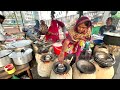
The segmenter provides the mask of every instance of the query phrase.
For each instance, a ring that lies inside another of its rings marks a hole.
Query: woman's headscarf
[[[80,17],[76,22],[75,27],[74,25],[73,29],[69,30],[69,34],[66,36],[68,40],[69,38],[70,41],[74,39],[71,38],[75,35],[74,34],[76,31],[78,34],[78,26],[83,23],[87,21],[90,21],[89,25],[90,24],[89,26],[88,24],[88,29],[92,24],[88,17],[82,16],[84,17]],[[74,32],[74,31],[75,31],[75,32]]]
[[[41,24],[41,25],[45,25],[45,21],[44,20],[40,20]]]
[[[80,17],[77,21],[74,28],[75,31],[78,32],[78,28],[77,27],[81,24],[87,21],[90,21],[89,26],[88,24],[88,28],[92,25],[90,20],[88,17],[82,16],[84,17]]]

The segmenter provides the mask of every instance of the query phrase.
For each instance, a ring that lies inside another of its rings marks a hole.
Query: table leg
[[[27,73],[30,79],[33,79],[32,74],[29,68],[27,71]]]

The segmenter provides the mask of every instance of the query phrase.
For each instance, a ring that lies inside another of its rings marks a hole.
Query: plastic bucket
[[[57,46],[53,46],[54,53],[57,55],[59,55],[61,51],[62,47],[63,46],[55,47]]]
[[[57,42],[53,44],[53,49],[55,54],[58,55],[60,54],[62,47],[62,43],[61,42]]]

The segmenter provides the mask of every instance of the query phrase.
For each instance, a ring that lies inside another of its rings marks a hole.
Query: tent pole
[[[17,18],[15,11],[13,11],[14,13],[17,24],[19,30],[20,32],[20,29]]]
[[[25,27],[23,18],[21,10],[20,12],[21,18],[23,27]]]

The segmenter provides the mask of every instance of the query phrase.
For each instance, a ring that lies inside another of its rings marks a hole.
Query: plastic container
[[[9,64],[4,67],[5,71],[9,74],[13,74],[16,70],[14,66],[12,65],[14,64]]]
[[[61,42],[57,42],[53,44],[53,49],[55,54],[58,55],[59,55],[62,49],[62,43]]]
[[[53,46],[54,53],[57,55],[59,55],[62,49],[62,46],[56,47],[57,46]]]
[[[96,44],[102,44],[103,42],[103,40],[99,39],[95,40],[92,41]]]

